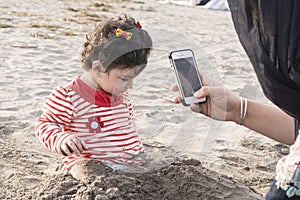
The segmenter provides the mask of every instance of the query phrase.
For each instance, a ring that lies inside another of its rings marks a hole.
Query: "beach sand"
[[[238,40],[231,19],[230,12],[208,10],[197,7],[187,7],[159,3],[155,0],[141,1],[111,1],[107,2],[82,0],[78,1],[56,0],[29,0],[17,1],[3,0],[0,6],[1,71],[0,88],[0,187],[0,199],[244,199],[263,199],[275,175],[276,160],[288,153],[288,148],[243,127],[230,122],[225,123],[212,120],[191,112],[188,107],[173,104],[165,99],[176,96],[169,88],[175,83],[174,76],[169,64],[168,55],[170,51],[185,48],[193,49],[201,72],[206,79],[212,78],[243,97],[269,103],[263,94],[250,63]],[[75,181],[69,174],[60,174],[59,169],[61,162],[59,156],[46,150],[38,141],[34,132],[34,121],[40,114],[44,102],[54,87],[69,82],[83,72],[80,60],[80,52],[86,33],[98,21],[119,15],[124,12],[139,20],[152,37],[154,46],[148,66],[135,81],[134,88],[129,92],[135,104],[135,117],[137,128],[147,150],[154,155],[155,161],[144,170],[134,169],[130,172],[113,171],[100,166],[95,166],[100,173],[89,184]]]

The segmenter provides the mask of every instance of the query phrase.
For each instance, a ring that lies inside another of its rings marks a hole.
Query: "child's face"
[[[109,72],[101,73],[101,77],[97,79],[97,83],[100,87],[102,89],[106,92],[111,94],[115,96],[117,96],[124,92],[125,92],[133,87],[133,80],[138,74],[140,66],[138,66],[134,68],[128,68],[118,69],[118,68],[110,70]]]

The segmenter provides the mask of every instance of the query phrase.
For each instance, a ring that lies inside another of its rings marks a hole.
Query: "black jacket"
[[[228,0],[235,28],[241,42],[253,66],[265,94],[272,102],[293,117],[300,119],[300,0]]]

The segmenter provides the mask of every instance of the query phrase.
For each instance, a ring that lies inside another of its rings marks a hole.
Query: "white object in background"
[[[190,0],[190,6],[196,6],[197,4],[197,0]]]
[[[161,0],[158,2],[163,3],[171,3],[176,5],[189,6],[195,6],[201,2],[201,0]]]
[[[227,0],[210,0],[209,2],[205,4],[203,8],[217,10],[230,10],[228,4]]]

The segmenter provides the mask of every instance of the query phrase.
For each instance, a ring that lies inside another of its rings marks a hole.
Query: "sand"
[[[262,93],[254,72],[246,55],[239,42],[231,20],[230,12],[206,10],[199,7],[187,7],[168,4],[160,4],[157,0],[139,1],[111,1],[107,2],[82,0],[78,1],[56,0],[26,0],[20,1],[2,0],[0,6],[0,33],[1,44],[0,63],[1,67],[0,92],[0,199],[252,199],[263,199],[274,177],[276,163],[279,158],[288,153],[288,148],[243,127],[230,122],[225,123],[212,120],[191,112],[189,108],[168,102],[165,98],[172,98],[175,94],[169,89],[175,81],[167,57],[171,50],[190,48],[194,50],[199,67],[204,77],[214,79],[236,93],[248,98],[269,103]],[[135,116],[137,127],[145,146],[155,156],[155,162],[143,169],[135,169],[125,172],[111,170],[100,165],[93,166],[97,172],[88,183],[78,182],[68,174],[60,174],[59,169],[61,162],[59,156],[47,151],[38,141],[33,130],[35,119],[40,113],[44,102],[54,87],[67,83],[82,73],[82,67],[80,61],[80,53],[86,32],[98,21],[121,14],[126,13],[138,19],[153,38],[154,48],[148,66],[135,81],[135,87],[130,92],[136,108]]]

